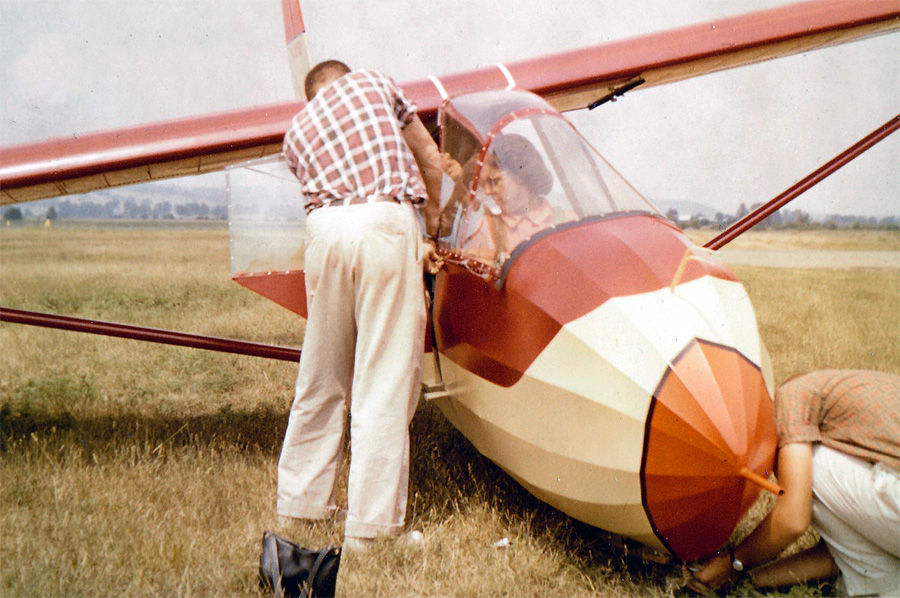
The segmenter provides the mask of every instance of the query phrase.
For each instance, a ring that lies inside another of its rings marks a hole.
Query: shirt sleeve
[[[416,114],[417,106],[409,100],[403,92],[390,77],[386,77],[388,86],[394,101],[394,109],[395,115],[402,129],[411,123]]]
[[[818,389],[807,380],[802,377],[783,384],[776,392],[775,405],[776,430],[779,447],[795,442],[820,442],[822,437],[819,427],[822,396]]]
[[[294,123],[292,122],[291,128],[289,128],[285,135],[283,143],[282,152],[286,163],[290,170],[297,176],[298,162],[298,158],[294,149],[294,145],[296,142],[297,135],[294,129]]]

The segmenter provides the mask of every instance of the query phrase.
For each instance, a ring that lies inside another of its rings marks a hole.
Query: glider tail
[[[283,19],[285,28],[285,35],[288,54],[288,59],[296,97],[305,100],[304,80],[311,67],[310,54],[299,4],[299,0],[282,0]]]

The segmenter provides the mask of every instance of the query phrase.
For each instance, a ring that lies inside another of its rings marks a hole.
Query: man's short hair
[[[307,100],[311,100],[322,86],[352,71],[347,65],[340,61],[336,60],[328,60],[319,63],[310,70],[306,76],[305,81],[304,88]]]

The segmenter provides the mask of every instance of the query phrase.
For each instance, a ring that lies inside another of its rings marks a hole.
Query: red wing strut
[[[803,179],[773,199],[758,208],[706,243],[704,247],[714,250],[719,249],[762,221],[785,205],[823,180],[888,136],[900,129],[900,115],[897,115],[880,127]]]
[[[94,320],[0,307],[0,322],[14,323],[96,334],[171,345],[239,354],[295,362],[299,361],[301,351],[295,348],[262,344],[234,339],[205,336],[181,332]]]

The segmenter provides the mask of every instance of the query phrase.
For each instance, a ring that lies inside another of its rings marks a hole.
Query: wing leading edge
[[[445,94],[451,96],[474,91],[515,85],[544,97],[556,108],[563,111],[585,108],[607,94],[642,79],[639,89],[860,39],[900,28],[900,7],[895,0],[828,0],[801,3],[517,62],[407,83],[401,86],[417,104],[423,120],[432,124]],[[206,173],[233,164],[279,152],[283,134],[302,102],[290,102],[225,113],[0,148],[0,204],[10,204],[155,180]]]

